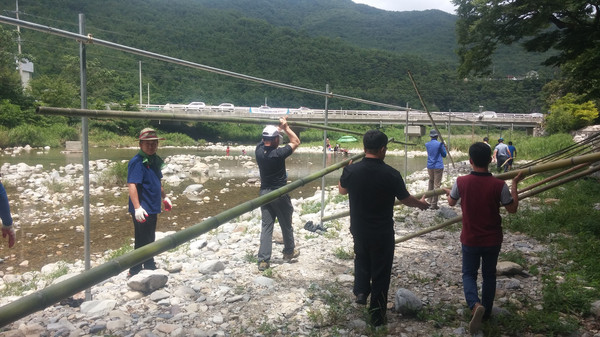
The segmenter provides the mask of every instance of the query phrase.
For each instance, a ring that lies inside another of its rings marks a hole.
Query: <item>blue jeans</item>
[[[501,247],[500,245],[488,247],[474,247],[462,245],[462,274],[464,293],[468,307],[472,309],[475,304],[479,302],[485,307],[485,318],[491,315],[496,289],[496,266]],[[478,295],[477,278],[480,263],[482,268],[482,292],[481,301]]]

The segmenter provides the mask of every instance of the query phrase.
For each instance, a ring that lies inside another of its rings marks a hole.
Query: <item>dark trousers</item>
[[[496,289],[496,268],[498,257],[502,246],[480,247],[474,247],[462,245],[462,274],[464,293],[467,304],[471,310],[477,301],[485,307],[485,316],[488,317],[491,315]],[[482,280],[481,301],[478,295],[477,278],[480,265],[482,269]]]
[[[275,219],[278,220],[282,233],[284,244],[283,254],[289,254],[293,253],[295,246],[294,236],[292,224],[293,207],[289,195],[285,194],[265,205],[261,206],[261,228],[260,245],[257,258],[259,262],[265,261],[269,263],[272,253],[272,236],[274,227]],[[261,196],[272,191],[272,190],[263,189],[259,192]]]
[[[134,215],[132,215],[134,227],[134,236],[135,240],[134,245],[134,249],[137,249],[151,243],[155,241],[155,234],[157,222],[157,214],[149,214],[145,222],[141,223],[136,220]],[[130,268],[130,274],[134,275],[140,272],[142,268],[151,270],[156,269],[156,266],[153,258],[151,258],[141,263]]]
[[[354,260],[355,270],[354,287],[353,291],[355,295],[361,294],[371,295],[369,309],[372,325],[377,326],[384,324],[385,320],[390,279],[395,247],[394,234],[393,233],[386,235],[379,235],[371,237],[363,237],[359,235],[353,235],[355,259]]]

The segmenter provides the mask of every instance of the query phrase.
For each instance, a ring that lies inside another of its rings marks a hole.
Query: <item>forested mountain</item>
[[[481,105],[500,112],[533,112],[542,108],[538,95],[547,78],[518,81],[463,81],[456,78],[454,27],[455,16],[439,11],[409,12],[387,12],[354,3],[350,0],[136,0],[60,0],[49,2],[20,0],[20,19],[73,32],[78,32],[77,15],[82,12],[86,18],[86,32],[97,38],[218,68],[308,88],[323,90],[328,83],[334,93],[405,106],[421,107],[406,72],[412,71],[431,110],[474,111]],[[89,44],[87,50],[89,63],[88,96],[93,104],[139,98],[138,62],[142,60],[144,96],[148,84],[152,103],[185,102],[201,100],[211,104],[231,102],[237,105],[261,105],[267,96],[271,106],[323,106],[323,98],[279,89],[137,56]],[[68,83],[78,84],[78,44],[71,40],[23,28],[23,50],[35,63],[35,77],[59,76]],[[512,76],[522,75],[533,61],[512,51],[508,57],[514,64]],[[0,9],[3,15],[14,17],[14,0],[0,0]],[[334,102],[330,105],[336,108],[374,108],[352,102]]]

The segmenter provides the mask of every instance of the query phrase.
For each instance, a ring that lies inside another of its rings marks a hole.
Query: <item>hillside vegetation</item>
[[[544,109],[539,93],[549,78],[532,78],[521,81],[464,81],[456,77],[456,64],[453,16],[439,11],[392,13],[355,4],[348,0],[321,2],[313,0],[295,1],[250,1],[176,0],[88,1],[65,0],[51,3],[20,1],[21,19],[74,32],[78,31],[77,15],[84,12],[86,19],[86,31],[97,38],[218,68],[322,91],[327,83],[335,93],[398,105],[423,109],[406,74],[410,69],[418,83],[430,110],[475,111],[482,105],[490,111],[519,113],[538,112]],[[91,107],[101,107],[110,102],[139,102],[139,60],[142,64],[144,94],[143,101],[147,102],[147,85],[150,92],[150,102],[156,104],[204,101],[209,104],[231,102],[237,105],[261,105],[267,97],[270,106],[295,106],[323,107],[323,98],[274,88],[136,56],[89,44],[87,50],[89,63],[88,96]],[[50,79],[43,83],[64,83],[77,89],[79,78],[77,58],[78,44],[64,38],[23,29],[23,52],[35,62],[35,80]],[[331,101],[330,105],[339,108],[375,108],[354,103]],[[13,1],[1,0],[0,5],[6,15],[15,8]],[[53,102],[37,99],[47,104],[77,106],[79,102]]]

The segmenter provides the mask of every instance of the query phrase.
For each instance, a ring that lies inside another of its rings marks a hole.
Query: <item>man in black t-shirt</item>
[[[279,120],[279,128],[272,125],[266,126],[262,133],[262,140],[257,146],[255,152],[256,160],[259,167],[261,181],[260,196],[287,185],[287,174],[284,160],[293,153],[300,144],[300,140],[288,124],[285,116]],[[269,268],[272,250],[272,237],[274,224],[276,217],[281,228],[284,243],[283,256],[284,260],[290,260],[299,256],[299,251],[295,249],[292,221],[293,208],[289,195],[285,194],[265,205],[261,206],[261,228],[260,245],[257,258],[259,271],[263,271]],[[278,147],[283,138],[280,132],[284,132],[288,135],[289,143],[282,147]]]
[[[349,194],[350,210],[350,230],[354,240],[354,257],[355,274],[353,291],[356,296],[356,303],[365,304],[370,293],[371,299],[369,308],[370,316],[370,325],[377,326],[384,324],[389,286],[395,246],[394,231],[393,208],[396,198],[409,207],[417,207],[425,211],[429,206],[424,197],[420,200],[411,195],[407,190],[401,174],[394,168],[384,163],[387,147],[388,137],[379,130],[371,130],[363,135],[363,141],[365,157],[362,161],[345,167],[339,181],[338,187],[340,194]]]

